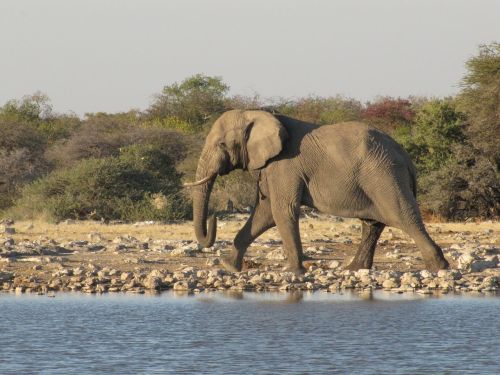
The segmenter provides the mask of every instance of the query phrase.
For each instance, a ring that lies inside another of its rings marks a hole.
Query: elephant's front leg
[[[287,204],[279,199],[277,202],[272,204],[272,210],[275,221],[283,242],[284,250],[286,254],[288,264],[285,270],[300,274],[304,273],[305,269],[302,264],[303,255],[299,227],[300,202],[298,200],[290,202]]]
[[[228,256],[222,258],[222,265],[228,270],[234,272],[238,272],[242,270],[243,258],[245,253],[249,245],[258,237],[267,230],[275,226],[268,197],[260,200],[257,196],[257,202],[253,212],[243,227],[237,234],[230,252]]]

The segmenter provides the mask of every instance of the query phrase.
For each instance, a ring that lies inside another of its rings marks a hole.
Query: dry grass
[[[97,232],[107,238],[112,238],[123,235],[131,235],[141,240],[154,239],[195,240],[191,221],[174,224],[159,224],[147,225],[119,224],[109,225],[98,222],[84,221],[67,224],[66,223],[54,224],[41,221],[22,221],[15,224],[16,234],[12,237],[16,240],[33,240],[43,237],[53,238],[61,241],[81,239],[86,239],[89,234]],[[353,241],[357,242],[356,234],[359,230],[353,226],[359,225],[359,221],[354,219],[347,219],[343,222],[335,222],[326,218],[303,218],[301,222],[301,233],[303,242],[308,242],[314,239],[324,239],[341,232],[353,234]],[[430,233],[439,237],[439,233],[454,232],[483,232],[487,230],[493,230],[492,236],[497,244],[500,237],[500,222],[489,222],[453,223],[428,223],[427,226]],[[247,218],[244,214],[235,217],[227,220],[219,220],[217,238],[223,240],[232,240]],[[407,236],[398,229],[392,228],[383,232],[382,239],[388,238],[393,233],[404,240]],[[279,232],[273,228],[262,235],[261,239],[279,239]]]

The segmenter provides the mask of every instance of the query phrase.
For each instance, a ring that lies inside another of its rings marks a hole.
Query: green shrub
[[[469,125],[467,131],[472,143],[476,149],[495,163],[497,170],[500,170],[500,149],[499,145],[500,123],[500,43],[494,42],[488,45],[484,45],[480,46],[478,54],[468,60],[466,64],[467,72],[462,82],[464,88],[458,97],[460,109],[468,115]]]
[[[32,181],[44,173],[48,167],[44,160],[43,155],[46,143],[42,134],[36,129],[23,122],[16,120],[2,118],[0,115],[0,211],[9,207],[17,197],[20,189],[23,185]]]
[[[304,121],[322,125],[348,121],[359,120],[361,116],[362,105],[359,101],[339,96],[323,98],[314,96],[303,98],[298,100],[285,102],[274,107],[276,111],[287,116],[293,117]]]
[[[465,116],[456,110],[454,102],[450,100],[431,100],[421,106],[416,115],[415,122],[410,125],[401,126],[395,129],[393,136],[410,154],[415,164],[420,175],[422,175],[438,169],[447,162],[453,155],[451,149],[452,145],[460,143],[464,141],[463,127],[465,120]]]
[[[68,218],[77,219],[98,219],[147,220],[166,220],[186,218],[190,215],[190,206],[180,186],[180,177],[167,155],[151,147],[132,146],[123,150],[120,156],[97,159],[93,158],[80,161],[70,168],[58,170],[26,187],[12,212],[16,216],[30,217],[43,216],[57,221]]]
[[[164,87],[162,93],[157,95],[156,99],[147,112],[147,118],[153,120],[170,119],[166,121],[173,123],[183,123],[190,127],[200,130],[205,123],[219,113],[223,112],[225,108],[224,100],[226,95],[229,90],[229,86],[223,82],[220,77],[212,77],[201,74],[198,74],[187,78],[180,83],[174,83]]]
[[[106,114],[97,114],[90,117],[67,139],[54,144],[46,153],[46,157],[57,166],[67,167],[83,159],[119,156],[122,149],[134,144],[153,145],[167,154],[173,161],[180,161],[185,155],[184,135],[177,131],[152,127],[143,127],[136,118],[129,114],[110,115]]]
[[[500,174],[496,169],[494,164],[487,158],[468,144],[453,146],[454,157],[450,159],[439,169],[422,176],[419,180],[419,200],[423,210],[450,220],[464,220],[472,218],[488,219],[500,216]]]
[[[249,207],[253,207],[255,203],[255,196],[256,182],[250,175],[250,174],[241,170],[236,170],[225,176],[218,177],[214,186],[210,199],[210,206],[217,211],[222,211],[226,210],[229,199],[233,204],[234,208],[238,210],[243,210]]]

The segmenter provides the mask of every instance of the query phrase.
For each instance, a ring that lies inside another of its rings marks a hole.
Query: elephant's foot
[[[300,265],[288,265],[283,268],[283,272],[290,272],[295,274],[296,275],[303,275],[306,271],[306,270],[301,263]]]
[[[223,268],[230,272],[240,272],[242,268],[242,263],[238,262],[237,258],[234,257],[230,255],[229,256],[221,257],[221,264]]]
[[[359,260],[354,259],[351,263],[344,268],[345,270],[356,271],[360,270],[361,269],[369,269],[373,266],[372,265],[367,262],[357,261]]]
[[[448,269],[451,267],[450,266],[447,260],[443,257],[432,261],[426,262],[426,269],[432,272],[437,272],[440,270],[444,269]]]

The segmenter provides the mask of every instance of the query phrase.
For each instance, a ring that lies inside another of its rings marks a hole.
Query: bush
[[[498,139],[500,132],[500,43],[492,43],[489,45],[480,46],[478,55],[471,58],[466,64],[468,72],[463,80],[463,89],[459,97],[459,101],[460,109],[468,115],[469,125],[467,132],[475,148],[495,163],[497,170],[500,170],[500,149]]]
[[[235,210],[244,210],[248,207],[253,207],[255,203],[256,183],[249,173],[240,170],[236,170],[225,176],[218,177],[214,186],[210,199],[210,204],[211,208],[218,211],[225,211],[230,200],[232,203]]]
[[[17,122],[17,120],[5,120],[0,117],[0,211],[12,205],[13,201],[16,197],[21,186],[32,181],[44,173],[47,169],[47,165],[42,156],[45,146],[45,142],[44,138],[37,130],[22,122]]]
[[[120,155],[120,149],[134,144],[153,145],[176,161],[182,160],[186,152],[182,133],[150,126],[143,126],[134,113],[112,115],[100,113],[91,116],[67,139],[57,143],[47,151],[47,159],[59,166],[67,167],[82,159],[110,157]]]
[[[395,99],[387,97],[383,97],[373,103],[368,103],[362,112],[362,118],[371,125],[389,134],[393,134],[396,128],[409,125],[413,122],[415,115],[411,101],[404,99]]]
[[[360,119],[362,104],[356,100],[344,98],[340,96],[326,98],[314,97],[310,97],[283,103],[276,105],[274,109],[279,113],[305,121],[321,125],[331,124],[339,122],[351,121]]]
[[[469,145],[454,145],[454,158],[449,160],[443,167],[424,176],[419,181],[419,185],[421,206],[423,210],[450,220],[464,220],[472,218],[488,219],[498,217],[500,213],[500,175],[491,161]]]
[[[180,186],[180,176],[175,170],[167,154],[151,147],[132,146],[123,150],[119,156],[99,159],[93,158],[80,161],[72,167],[58,170],[27,186],[22,192],[22,196],[11,213],[15,216],[30,217],[43,216],[57,221],[64,219],[99,219],[146,220],[166,220],[186,218],[190,215],[190,206]]]
[[[224,102],[226,94],[229,90],[229,86],[224,83],[220,77],[212,77],[199,74],[187,78],[179,84],[177,83],[164,87],[162,93],[157,96],[155,101],[151,106],[147,112],[147,118],[152,119],[169,119],[166,123],[174,124],[175,128],[180,126],[190,128],[201,129],[202,125],[217,114],[224,111],[225,107]]]
[[[443,165],[453,156],[451,148],[454,144],[460,143],[464,141],[463,127],[465,120],[465,116],[456,110],[454,101],[449,100],[431,100],[423,105],[416,114],[415,123],[410,125],[401,126],[395,130],[394,137],[408,152],[416,165],[418,172],[422,175],[438,169]]]

